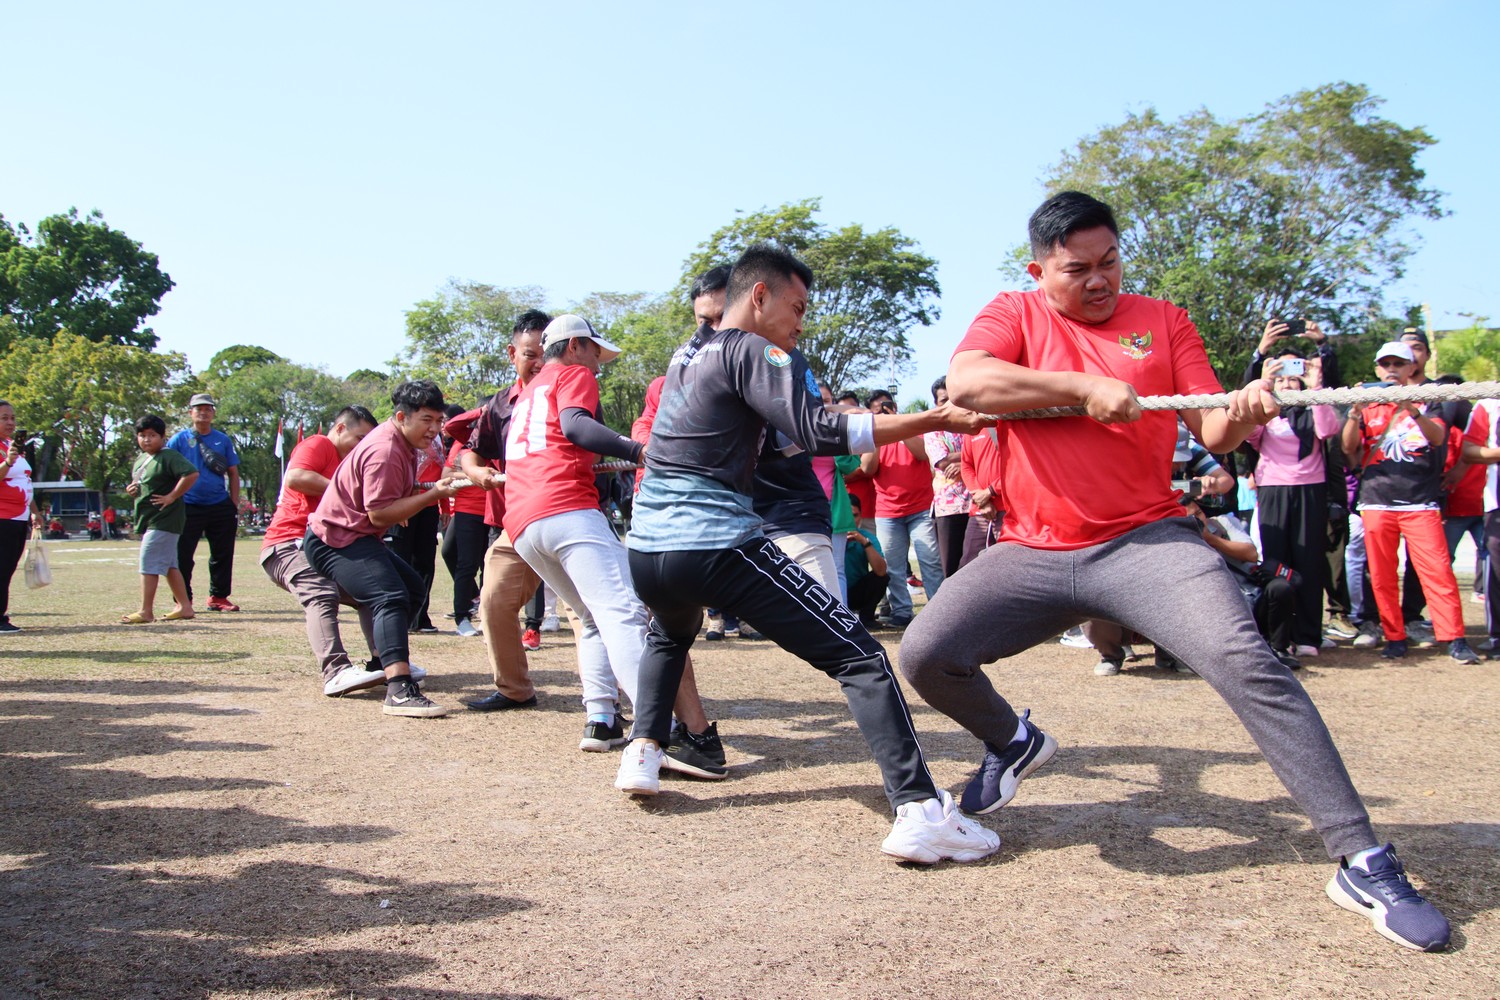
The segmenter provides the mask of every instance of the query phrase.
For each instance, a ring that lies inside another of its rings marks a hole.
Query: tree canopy
[[[515,380],[506,351],[516,319],[527,309],[544,308],[545,294],[540,288],[530,287],[508,289],[482,283],[453,281],[434,298],[418,302],[406,315],[406,345],[399,356],[391,361],[391,367],[401,380],[423,378],[433,380],[443,391],[445,399],[470,408],[477,399]]]
[[[1360,334],[1383,315],[1382,288],[1398,278],[1415,247],[1409,221],[1441,216],[1440,193],[1426,186],[1415,158],[1435,141],[1423,128],[1405,128],[1378,115],[1382,102],[1361,85],[1338,83],[1289,95],[1246,118],[1222,122],[1204,108],[1171,122],[1149,109],[1081,140],[1043,179],[1049,194],[1068,189],[1083,190],[1109,203],[1118,215],[1125,266],[1124,290],[1166,298],[1189,310],[1220,373],[1238,374],[1270,316],[1306,317],[1339,334]],[[1012,265],[1030,258],[1028,247],[1013,254]]]
[[[800,346],[816,376],[837,390],[895,366],[897,371],[911,372],[911,346],[906,334],[916,326],[929,326],[940,317],[936,260],[922,254],[916,242],[891,227],[868,231],[856,223],[834,230],[816,221],[821,199],[812,198],[742,216],[710,235],[684,263],[683,275],[675,299],[684,303],[693,278],[717,264],[731,263],[750,244],[766,241],[777,243],[796,253],[813,270],[815,280]]]
[[[160,268],[158,258],[124,233],[108,226],[97,209],[81,218],[75,208],[64,214],[50,216],[38,222],[35,237],[25,225],[13,226],[0,215],[0,315],[13,317],[21,334],[49,339],[64,329],[93,342],[155,348],[158,337],[141,323],[158,312],[160,300],[175,284]]]

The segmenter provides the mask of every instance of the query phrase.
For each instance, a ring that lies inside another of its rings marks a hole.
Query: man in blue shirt
[[[199,472],[198,480],[184,497],[186,508],[186,527],[179,539],[178,562],[191,599],[195,551],[200,538],[206,536],[209,544],[210,596],[205,607],[211,611],[240,611],[239,607],[230,601],[240,485],[238,466],[240,461],[231,437],[211,427],[216,411],[216,402],[210,394],[200,392],[190,399],[191,427],[179,431],[168,441],[167,447],[183,455]]]

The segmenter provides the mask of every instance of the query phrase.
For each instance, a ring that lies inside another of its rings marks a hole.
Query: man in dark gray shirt
[[[662,748],[671,732],[671,705],[706,603],[755,622],[767,637],[840,681],[857,723],[880,767],[896,821],[881,850],[898,858],[924,863],[977,860],[998,849],[999,837],[963,815],[931,779],[904,699],[882,646],[860,624],[858,618],[766,538],[750,500],[757,456],[772,428],[792,443],[787,448],[830,455],[871,450],[878,444],[945,427],[974,432],[986,422],[950,407],[896,418],[829,413],[805,387],[806,365],[795,353],[813,277],[806,265],[784,250],[759,245],[746,251],[733,267],[721,329],[700,328],[673,356],[651,435],[629,543],[631,574],[637,591],[654,614],[638,676],[637,719],[615,785],[630,794],[656,795]]]

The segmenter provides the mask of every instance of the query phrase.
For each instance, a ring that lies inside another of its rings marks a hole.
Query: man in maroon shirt
[[[324,695],[335,696],[385,683],[384,672],[377,666],[366,667],[352,663],[342,643],[338,619],[340,602],[356,606],[367,644],[375,650],[369,612],[340,591],[338,586],[312,568],[302,550],[308,519],[319,503],[339,463],[378,423],[372,414],[363,406],[351,405],[338,412],[327,435],[317,434],[305,438],[292,452],[283,486],[283,493],[263,541],[260,563],[264,571],[276,585],[294,596],[305,610],[307,638],[321,669]]]
[[[376,648],[388,684],[383,714],[412,717],[439,717],[447,712],[422,694],[409,664],[408,625],[426,597],[426,581],[381,542],[384,531],[457,492],[451,476],[440,479],[427,490],[416,489],[417,455],[439,435],[445,416],[441,390],[428,380],[401,383],[393,393],[394,415],[359,442],[336,470],[319,506],[309,519],[303,550],[313,568],[333,581],[372,615]]]

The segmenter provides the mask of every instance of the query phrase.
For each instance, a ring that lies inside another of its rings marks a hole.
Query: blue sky
[[[1150,105],[1171,118],[1203,105],[1222,117],[1246,115],[1288,92],[1341,80],[1367,83],[1396,123],[1427,128],[1439,141],[1419,161],[1452,215],[1418,227],[1423,245],[1389,300],[1431,303],[1438,328],[1468,324],[1460,312],[1500,318],[1500,295],[1485,264],[1500,218],[1495,186],[1498,7],[1480,3],[1257,3],[1224,10],[1201,4],[720,4],[173,4],[5,4],[0,13],[7,62],[0,214],[26,224],[69,207],[103,210],[107,221],[156,252],[177,283],[153,323],[166,349],[183,351],[198,369],[221,347],[248,342],[336,373],[382,365],[402,347],[405,311],[453,278],[545,288],[559,307],[595,291],[667,291],[695,244],[742,211],[820,195],[825,223],[897,227],[940,263],[942,320],[913,334],[919,364],[899,395],[925,393],[974,314],[1006,283],[997,269],[1042,194],[1038,178],[1078,138]]]

